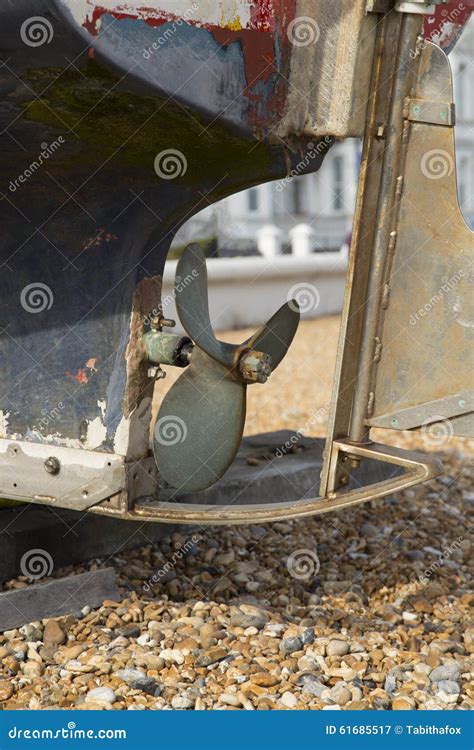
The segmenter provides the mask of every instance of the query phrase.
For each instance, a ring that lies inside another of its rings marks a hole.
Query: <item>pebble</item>
[[[106,703],[112,705],[117,700],[115,692],[111,688],[105,687],[98,687],[93,689],[88,692],[85,698],[86,702],[101,703]]]
[[[267,672],[262,673],[258,673],[250,675],[251,682],[257,685],[264,687],[271,687],[278,684],[281,681],[278,677]]]
[[[128,684],[141,680],[146,679],[146,674],[141,670],[128,668],[117,671],[117,676],[122,680]]]
[[[288,708],[293,708],[298,704],[298,700],[296,696],[292,693],[288,691],[281,696],[281,697],[279,702]]]
[[[48,620],[45,625],[43,635],[43,641],[45,645],[60,645],[65,642],[67,637],[65,632],[59,623],[55,620]]]
[[[228,656],[228,652],[225,648],[219,647],[215,647],[217,648],[212,648],[198,656],[195,663],[197,667],[204,667],[209,666],[220,661]]]
[[[5,681],[0,681],[0,702],[6,701],[13,695],[14,691],[13,685],[8,683]]]
[[[379,528],[370,523],[364,523],[360,528],[360,532],[362,536],[371,539],[377,537],[380,532]]]
[[[253,627],[257,629],[257,631],[265,627],[269,618],[267,614],[254,614],[246,613],[241,610],[235,610],[231,616],[230,625],[244,628]]]
[[[280,651],[285,654],[291,654],[298,651],[302,650],[303,646],[303,640],[301,636],[296,636],[283,639],[280,645]]]
[[[193,708],[194,704],[194,701],[183,695],[177,695],[172,698],[171,703],[172,708],[184,710]]]
[[[458,682],[461,672],[460,666],[455,662],[450,662],[436,667],[430,672],[429,677],[432,683],[438,683],[442,681],[453,681]]]
[[[312,675],[306,674],[302,674],[297,683],[302,686],[303,690],[317,697],[321,697],[323,692],[328,688]]]
[[[351,692],[344,684],[338,683],[332,687],[330,691],[330,696],[331,700],[341,706],[346,705],[352,698]]]
[[[119,632],[123,637],[128,638],[137,638],[140,636],[141,632],[139,627],[135,625],[131,625],[126,627],[119,630]]]
[[[392,702],[392,710],[413,710],[416,706],[415,700],[411,696],[407,696],[403,695],[404,696],[399,696],[394,698]]]
[[[185,659],[184,655],[181,650],[177,649],[165,649],[160,652],[160,658],[165,662],[169,662],[181,665],[183,664]]]
[[[452,680],[441,680],[436,685],[437,689],[436,693],[438,697],[445,702],[452,703],[456,702],[460,692],[460,687],[458,683]]]
[[[141,678],[133,680],[129,682],[131,689],[139,690],[150,695],[155,695],[159,687],[155,679],[146,676]]]
[[[236,707],[242,706],[241,699],[238,695],[231,693],[223,693],[220,697],[220,701],[225,704]]]
[[[328,656],[343,656],[349,653],[350,648],[349,644],[345,641],[336,639],[332,639],[327,645],[326,652]]]

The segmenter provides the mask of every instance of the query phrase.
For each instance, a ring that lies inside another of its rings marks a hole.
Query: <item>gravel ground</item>
[[[397,442],[443,453],[448,475],[391,498],[307,520],[247,527],[182,529],[159,544],[55,572],[58,576],[113,565],[117,571],[123,599],[82,614],[28,625],[0,635],[0,703],[4,708],[149,709],[359,709],[474,708],[472,603],[472,559],[468,528],[474,502],[473,443],[435,434],[416,437],[401,434]],[[338,325],[337,317],[304,324],[288,358],[265,389],[251,388],[247,432],[310,426],[309,432],[322,434],[331,381]],[[27,586],[26,579],[8,582],[7,589]],[[280,398],[289,381],[293,392]],[[243,340],[240,332],[231,336]]]

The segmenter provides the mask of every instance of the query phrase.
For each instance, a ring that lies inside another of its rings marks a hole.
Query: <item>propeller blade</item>
[[[246,392],[245,384],[229,376],[228,369],[196,347],[190,365],[166,394],[160,409],[154,432],[153,447],[155,458],[161,475],[170,486],[183,491],[196,491],[206,489],[221,477],[233,461],[239,449],[245,422]]]
[[[189,337],[194,341],[196,345],[211,357],[227,367],[233,367],[237,346],[216,340],[209,316],[207,270],[205,257],[198,244],[191,244],[185,248],[177,264],[175,287],[176,308],[183,327]]]
[[[243,344],[243,348],[247,348],[262,352],[271,356],[272,362],[272,371],[274,371],[284,357],[296,333],[300,318],[299,306],[295,299],[289,302],[284,304],[270,319],[265,325]]]

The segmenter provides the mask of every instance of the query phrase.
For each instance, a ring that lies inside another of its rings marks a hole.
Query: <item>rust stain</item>
[[[91,375],[97,371],[97,367],[96,367],[98,359],[95,357],[88,359],[85,364],[84,368],[81,368],[74,374],[68,371],[65,372],[65,376],[77,382],[81,385],[84,385],[88,383]]]
[[[76,374],[72,374],[71,372],[67,371],[65,372],[65,376],[68,377],[82,385],[87,384],[89,380],[88,376],[85,370],[81,368],[77,372]]]
[[[118,239],[117,235],[111,232],[106,232],[105,228],[99,228],[96,234],[87,240],[83,245],[83,249],[86,250],[92,246],[100,246],[103,242],[108,243]]]

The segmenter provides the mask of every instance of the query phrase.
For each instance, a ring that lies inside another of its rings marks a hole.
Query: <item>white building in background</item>
[[[349,139],[331,147],[318,173],[296,177],[290,181],[272,182],[240,192],[206,209],[185,224],[172,244],[181,245],[194,240],[216,238],[220,255],[255,253],[259,247],[277,248],[282,252],[290,252],[295,236],[305,231],[312,251],[328,251],[340,248],[349,234],[354,210],[361,145],[359,140]],[[461,39],[449,57],[453,72],[456,110],[456,158],[459,199],[466,221],[474,228],[474,20],[471,19]],[[297,225],[306,225],[306,230],[294,230]]]

